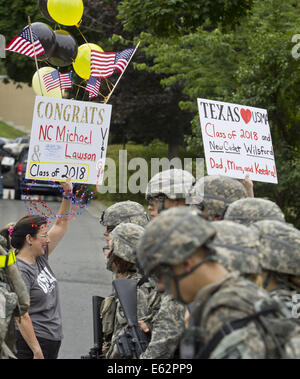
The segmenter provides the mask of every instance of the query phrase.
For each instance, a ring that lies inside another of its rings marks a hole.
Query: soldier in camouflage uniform
[[[286,338],[295,332],[295,323],[291,324],[279,317],[280,311],[278,304],[269,297],[268,293],[251,282],[239,276],[237,272],[228,274],[226,270],[219,262],[213,245],[216,229],[207,221],[203,218],[197,210],[184,207],[180,207],[167,210],[149,223],[137,246],[138,259],[146,274],[155,274],[159,279],[159,283],[169,290],[173,297],[187,304],[193,302],[192,322],[183,341],[181,358],[275,358],[283,356],[300,357],[299,329],[295,340],[287,342]],[[286,328],[281,328],[284,321]]]
[[[25,314],[29,307],[29,296],[24,282],[16,264],[15,256],[13,251],[8,252],[7,249],[8,241],[0,234],[0,359],[9,358],[15,358],[16,351],[15,340],[15,328],[14,317],[19,317]]]
[[[199,179],[194,186],[191,191],[192,203],[198,207],[206,217],[211,221],[223,219],[224,213],[230,204],[239,199],[247,198],[247,192],[244,186],[237,180],[225,176],[215,175],[210,176],[205,176]]]
[[[148,202],[148,211],[149,209],[151,219],[157,216],[162,210],[178,206],[183,206],[189,203],[190,191],[196,179],[188,171],[179,169],[170,169],[158,173],[152,177],[147,186],[145,195]]]
[[[256,221],[265,220],[275,220],[285,222],[285,218],[283,213],[276,203],[272,202],[272,201],[260,198],[248,198],[238,200],[229,205],[225,213],[224,218],[226,220],[234,221],[235,222],[246,225],[250,225]]]
[[[280,301],[285,305],[287,318],[296,317],[293,313],[293,301],[300,292],[300,231],[289,224],[278,221],[263,220],[252,224],[253,229],[259,232],[261,248],[260,263],[263,269],[262,278],[263,287],[268,290],[272,298]],[[300,318],[297,319],[300,323]]]
[[[156,283],[150,279],[146,280],[137,270],[136,261],[136,253],[134,248],[138,239],[140,238],[144,231],[143,227],[130,223],[122,223],[115,228],[111,234],[112,240],[112,248],[109,257],[108,268],[115,272],[117,278],[124,278],[138,281],[137,292],[137,319],[146,323],[148,328],[151,332],[153,320],[160,306],[160,296],[156,289]],[[120,357],[116,344],[116,340],[124,331],[128,324],[125,316],[119,302],[118,298],[113,295],[105,299],[101,307],[101,314],[103,327],[104,341],[103,352],[106,358],[114,359]]]
[[[104,233],[108,247],[110,243],[110,234],[116,226],[123,222],[136,224],[143,227],[149,222],[149,219],[147,213],[142,205],[136,202],[130,201],[122,201],[114,204],[106,209],[102,214],[100,218],[100,223],[107,228]]]
[[[174,299],[168,293],[162,293],[161,305],[159,311],[156,315],[153,323],[152,338],[147,350],[141,356],[141,358],[152,359],[162,358],[167,359],[175,357],[177,353],[180,339],[184,331],[184,319],[187,308]],[[175,207],[188,205],[190,202],[190,194],[191,188],[195,181],[195,178],[188,171],[179,169],[169,169],[161,172],[153,176],[149,182],[146,191],[146,198],[149,204],[148,207],[150,214],[150,218],[154,218],[164,210]]]

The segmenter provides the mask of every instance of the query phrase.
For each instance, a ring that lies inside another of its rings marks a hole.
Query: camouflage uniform
[[[300,357],[300,329],[296,327],[294,322],[290,323],[283,318],[278,304],[269,297],[268,293],[251,282],[241,277],[235,272],[224,276],[219,282],[208,285],[200,290],[194,301],[191,323],[183,339],[182,358],[196,358],[219,329],[224,327],[221,339],[206,355],[210,358],[274,358],[285,356],[288,347],[289,357]],[[163,271],[164,275],[172,278],[179,294],[178,280],[190,274],[189,272],[176,276],[172,270],[172,266],[180,263],[190,256],[200,247],[205,247],[207,257],[194,267],[198,267],[206,261],[218,260],[214,247],[214,238],[217,230],[208,221],[204,220],[196,210],[183,207],[168,209],[148,224],[143,235],[137,244],[138,259],[147,274],[158,268]],[[235,330],[229,327],[227,333],[225,326],[228,322],[250,316],[259,311],[263,311],[262,315],[254,321],[248,320],[246,324]],[[293,344],[285,340],[293,335]],[[281,354],[276,350],[281,349]],[[185,354],[187,349],[190,354]],[[271,337],[272,333],[275,337]]]
[[[264,270],[273,274],[275,278],[280,284],[275,288],[270,291],[270,295],[275,299],[280,301],[285,304],[287,317],[292,318],[293,296],[294,296],[300,293],[300,288],[293,284],[290,280],[291,276],[300,277],[300,231],[295,228],[291,225],[278,221],[263,220],[252,224],[253,229],[257,230],[260,234],[261,254],[261,265]]]
[[[196,354],[202,352],[215,335],[226,323],[243,318],[255,313],[263,308],[273,304],[267,292],[253,283],[241,277],[236,272],[227,275],[219,282],[212,286],[206,287],[199,292],[194,302],[194,309],[192,316],[194,325],[186,331],[186,336],[195,336],[193,348]],[[291,335],[296,334],[296,327],[292,323],[288,324],[283,320],[284,316],[278,308],[275,318],[271,313],[260,317],[260,322],[254,321],[250,321],[247,325],[232,332],[226,335],[208,356],[199,356],[203,358],[220,359],[262,359],[281,358],[282,356],[278,351],[275,343],[273,339],[265,328],[272,327],[273,332],[278,331],[276,337],[280,344],[286,342],[286,333]],[[283,355],[287,353],[289,357],[300,357],[299,328],[297,330],[298,340],[293,344],[283,347]]]
[[[178,302],[179,301],[173,299],[169,294],[163,293],[161,296],[161,303],[158,311],[152,321],[152,329],[151,340],[145,352],[139,357],[142,359],[167,359],[174,358],[175,353],[178,348],[179,342],[183,334],[185,326],[184,323],[184,318],[186,307]]]
[[[158,312],[160,305],[160,297],[155,288],[148,281],[137,287],[137,320],[146,322],[151,332],[151,329],[156,312]],[[118,359],[120,356],[116,345],[116,341],[119,335],[123,334],[124,330],[128,325],[127,321],[119,301],[114,295],[115,306],[114,304],[115,313],[110,315],[111,323],[113,327],[111,340],[105,347],[107,359]],[[143,278],[139,273],[133,273],[126,276],[126,279],[130,279],[139,281]],[[108,323],[107,316],[104,311],[101,316],[105,319],[105,323]],[[103,333],[107,335],[107,332],[111,332],[111,327],[109,331],[105,328],[103,322]]]
[[[1,257],[5,256],[9,258],[7,267],[0,268],[0,358],[16,358],[15,335],[14,317],[25,315],[29,307],[29,296],[24,282],[15,262],[15,258],[13,252],[6,253],[6,241],[4,237],[0,236],[0,255]]]
[[[142,205],[136,202],[130,201],[119,202],[114,204],[106,209],[102,214],[100,219],[100,223],[107,227],[115,227],[121,223],[124,222],[128,223],[132,223],[140,226],[145,227],[149,221],[147,213]]]
[[[207,214],[207,218],[212,221],[217,217],[222,219],[225,211],[230,204],[239,199],[247,198],[247,193],[243,185],[237,180],[225,176],[213,175],[211,176],[205,176],[199,179],[191,190],[192,204],[197,205],[200,210],[205,210]]]
[[[128,323],[118,300],[114,295],[105,299],[101,307],[101,314],[103,326],[103,330],[105,343],[103,351],[106,357],[111,359],[116,358],[120,358],[115,342],[119,335],[122,334]],[[134,250],[137,241],[145,230],[140,226],[130,223],[122,223],[115,228],[111,234],[112,240],[112,253],[127,262],[132,263],[136,268],[136,254]],[[137,286],[137,320],[146,322],[151,331],[153,319],[159,308],[161,299],[156,289],[156,283],[150,279]],[[140,282],[144,277],[138,272],[128,273],[126,278]]]
[[[184,318],[186,307],[175,300],[169,295],[165,293],[162,296],[161,306],[153,321],[152,337],[147,349],[140,357],[144,359],[156,359],[160,358],[165,359],[174,358],[181,337],[184,331]],[[169,169],[161,172],[153,176],[149,182],[146,189],[146,199],[157,198],[159,202],[158,212],[164,211],[164,203],[166,197],[171,200],[184,199],[188,205],[190,202],[190,192],[195,180],[192,174],[185,170],[177,169]]]
[[[249,198],[238,200],[229,205],[224,215],[224,219],[236,222],[242,224],[249,225],[257,221],[264,220],[275,220],[285,222],[285,218],[283,213],[276,203],[272,202],[272,201],[260,198]]]

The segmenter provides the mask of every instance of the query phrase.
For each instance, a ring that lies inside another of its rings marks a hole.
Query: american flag
[[[60,73],[60,84],[62,89],[68,89],[73,87],[72,82],[72,73],[70,72],[66,73]]]
[[[89,92],[89,98],[97,97],[98,96],[101,82],[99,79],[95,78],[92,76],[91,75],[87,83],[86,87],[86,91]]]
[[[55,88],[60,87],[60,84],[59,71],[57,70],[54,71],[47,74],[43,75],[43,78],[47,92]]]
[[[120,73],[124,72],[124,71],[133,52],[135,50],[131,48],[132,49],[127,49],[120,52],[100,52],[93,50],[91,52],[91,75],[97,78],[101,77],[105,78],[111,76],[116,68]]]
[[[32,57],[36,56],[37,57],[45,53],[45,51],[38,38],[36,34],[32,31],[33,45],[32,43],[30,31],[29,26],[26,26],[19,35],[14,38],[5,49],[10,51],[19,53],[27,56]]]
[[[115,64],[115,68],[121,73],[124,71],[132,54],[134,51],[134,49],[130,48],[132,49],[127,49],[116,53]]]

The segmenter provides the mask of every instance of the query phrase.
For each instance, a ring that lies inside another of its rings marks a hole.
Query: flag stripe
[[[60,74],[60,80],[61,88],[64,89],[68,89],[73,87],[72,81],[72,77],[71,72],[67,73],[64,73]]]
[[[115,53],[100,52],[92,50],[91,53],[91,75],[96,78],[103,77],[107,77],[111,76],[114,70],[113,66],[115,59]]]

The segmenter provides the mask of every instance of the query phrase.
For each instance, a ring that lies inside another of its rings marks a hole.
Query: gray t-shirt
[[[22,260],[17,258],[17,263],[22,275],[30,296],[30,307],[28,312],[31,318],[36,336],[59,342],[63,338],[62,329],[62,322],[58,286],[57,281],[48,263],[48,255],[46,252],[45,255],[38,257],[35,264],[29,264]]]

